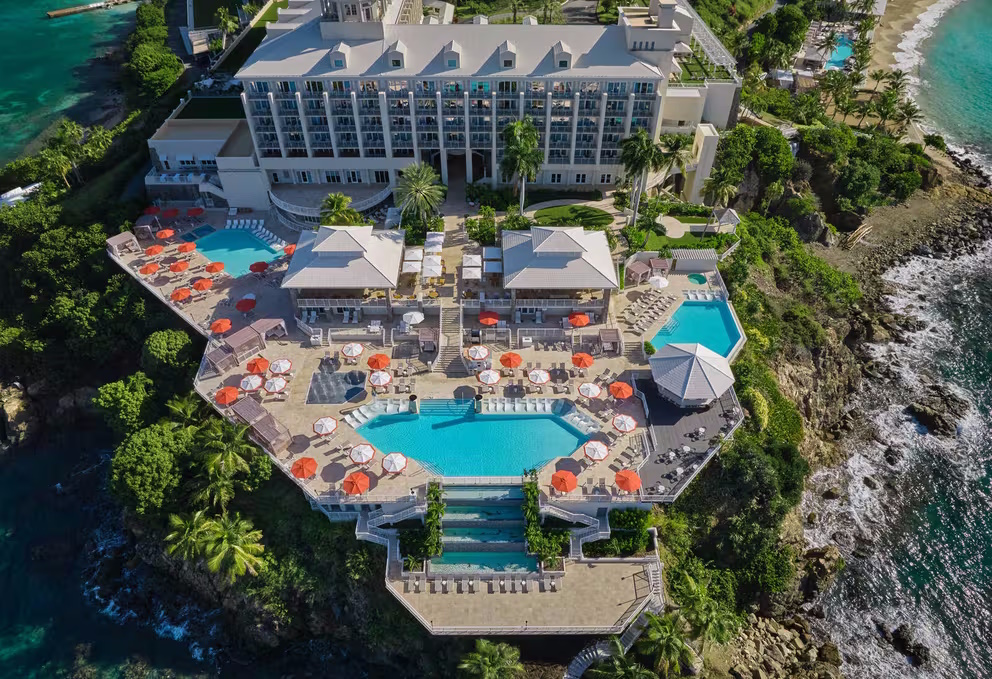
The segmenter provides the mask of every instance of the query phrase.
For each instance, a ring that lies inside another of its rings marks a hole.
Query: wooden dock
[[[101,1],[59,9],[46,12],[47,18],[51,19],[63,17],[82,13],[102,9],[107,9],[119,5],[128,3],[135,0],[103,0]]]

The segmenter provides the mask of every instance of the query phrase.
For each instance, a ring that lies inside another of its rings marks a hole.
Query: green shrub
[[[492,207],[484,205],[479,210],[479,214],[477,218],[469,218],[465,220],[465,226],[468,237],[482,245],[490,246],[496,244],[496,223],[495,212]]]
[[[155,331],[146,339],[142,349],[140,363],[143,371],[152,378],[156,380],[180,380],[187,376],[194,364],[193,346],[188,333],[182,330],[169,330]]]
[[[750,387],[740,393],[741,398],[754,420],[755,425],[758,431],[763,431],[767,428],[769,419],[769,407],[767,401],[761,393],[752,387]]]
[[[183,428],[176,428],[169,424],[156,424],[132,433],[117,449],[111,462],[110,487],[128,508],[139,514],[147,514],[161,509],[172,499],[173,491],[178,487],[181,476],[181,460],[187,456],[192,442],[193,432]]]
[[[100,387],[93,402],[109,426],[120,439],[140,429],[149,417],[153,399],[153,383],[143,372],[137,372],[127,378],[106,384]]]
[[[643,344],[643,349],[645,355],[650,357],[656,353],[656,349],[653,344],[649,341],[645,340]]]

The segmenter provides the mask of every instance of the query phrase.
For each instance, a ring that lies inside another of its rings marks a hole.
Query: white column
[[[575,162],[575,156],[577,140],[577,130],[579,115],[580,92],[576,92],[573,97],[571,136],[570,161],[570,165],[574,166]],[[573,172],[575,169],[573,166],[572,168]]]
[[[246,114],[246,118],[256,154],[259,152],[259,144],[252,113],[248,99],[247,94],[244,90],[240,96]]]
[[[659,138],[662,120],[662,111],[663,97],[662,92],[658,90],[654,99],[652,120],[650,128],[653,140]]]
[[[337,143],[333,112],[330,100],[329,93],[325,91],[323,94],[323,101],[327,118],[332,147],[335,158],[339,157],[338,143]]]
[[[525,113],[524,107],[525,101],[525,92],[521,89],[518,94],[518,120],[523,120]]]
[[[471,140],[470,109],[469,94],[466,90],[463,95],[464,124],[465,146],[466,183],[473,183]]]
[[[548,164],[549,160],[550,141],[551,129],[551,124],[553,108],[552,92],[548,91],[546,94],[546,106],[545,110],[546,114],[545,118],[545,136],[544,159],[544,164]]]
[[[628,104],[625,123],[624,134],[625,138],[630,135],[634,105],[634,93],[629,93],[627,102]]]
[[[357,100],[357,93],[353,91],[350,94],[353,115],[356,131],[356,135],[359,148],[360,157],[366,157],[360,117],[359,106]]]
[[[596,152],[596,161],[597,167],[601,162],[600,156],[601,156],[607,105],[608,93],[604,91],[601,96],[601,101],[598,124]]]
[[[435,98],[437,113],[438,141],[438,146],[441,165],[441,176],[443,185],[448,183],[447,159],[444,143],[445,143],[443,121],[444,121],[442,97],[440,92],[435,92]]]
[[[303,104],[302,96],[300,92],[295,92],[295,98],[303,135],[307,152],[307,156],[312,158],[313,154],[308,125]]]
[[[270,111],[273,119],[274,126],[279,144],[282,157],[287,157],[285,141],[281,128],[281,121],[277,105],[275,100],[274,93],[270,92],[267,95],[270,107]]]
[[[408,99],[410,115],[414,162],[420,162],[419,146],[417,122],[416,100],[413,92],[411,91],[407,93]]]
[[[392,147],[391,130],[389,116],[389,112],[386,92],[379,92],[379,101],[380,115],[382,123],[385,152],[386,158],[392,158]]]
[[[497,187],[499,179],[498,174],[497,145],[498,135],[497,124],[496,100],[494,95],[490,93],[491,131],[491,186],[494,190]]]

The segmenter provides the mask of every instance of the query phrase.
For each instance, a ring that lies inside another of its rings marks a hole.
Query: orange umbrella
[[[180,212],[178,208],[169,208],[162,212],[162,217],[168,219],[172,219],[178,216]]]
[[[344,491],[350,495],[359,495],[367,491],[370,486],[370,482],[369,478],[365,473],[359,472],[354,472],[344,479],[342,486]]]
[[[294,462],[291,468],[291,472],[294,477],[301,479],[309,478],[315,475],[317,470],[317,461],[311,457],[304,457]]]
[[[236,387],[228,386],[229,387],[224,387],[217,391],[215,395],[215,401],[221,405],[230,405],[239,399],[239,391]]]
[[[162,211],[160,207],[152,205],[144,209],[143,213],[146,215],[155,215]]]
[[[293,255],[295,252],[296,248],[296,244],[288,244],[290,245],[286,245],[283,249],[283,252],[288,255]]]
[[[207,273],[214,274],[223,271],[225,266],[223,262],[212,262],[205,266],[205,270]]]
[[[632,386],[624,382],[613,382],[608,387],[610,394],[614,397],[620,399],[628,398],[633,395],[633,391]]]
[[[390,363],[389,357],[383,354],[374,354],[367,361],[368,366],[374,370],[384,370]]]
[[[268,267],[268,263],[263,261],[252,263],[249,268],[251,272],[257,273],[261,273],[265,271]]]
[[[170,271],[175,273],[179,273],[184,271],[189,268],[189,263],[186,261],[177,261],[170,265]]]
[[[144,251],[147,256],[155,256],[160,254],[164,251],[164,246],[156,244],[148,247]]]
[[[186,213],[188,217],[189,216],[193,217],[202,215],[204,212],[204,208],[200,207],[192,207],[188,208]]]
[[[499,314],[491,311],[484,311],[479,314],[478,320],[480,324],[490,326],[497,325],[499,321]]]
[[[587,314],[579,312],[573,312],[568,318],[569,323],[574,327],[583,327],[589,324],[590,320]]]
[[[615,482],[619,489],[629,492],[633,492],[641,488],[641,480],[636,472],[629,470],[622,470],[615,475]]]
[[[248,361],[246,368],[250,373],[263,374],[269,369],[269,360],[262,357],[257,357]]]
[[[230,330],[232,326],[231,320],[224,318],[214,321],[210,326],[211,332],[221,334],[219,333],[224,333]]]
[[[211,288],[213,283],[211,279],[207,278],[201,278],[194,282],[192,286],[194,290],[199,291],[205,291]]]
[[[192,242],[183,243],[178,246],[178,252],[184,254],[192,252],[196,249],[196,244]]]
[[[519,354],[512,352],[508,352],[501,355],[500,360],[501,365],[508,368],[516,368],[523,364],[522,358]]]
[[[246,313],[254,309],[256,305],[256,300],[247,298],[245,298],[240,300],[236,303],[235,307],[239,312]]]
[[[189,288],[178,288],[172,292],[170,298],[174,301],[178,302],[183,301],[189,298],[192,294]]]
[[[159,264],[155,263],[150,263],[140,268],[138,272],[144,275],[150,275],[156,273],[160,268]]]
[[[572,362],[574,366],[581,368],[588,368],[592,366],[594,362],[594,360],[592,356],[586,353],[577,353],[572,356]]]
[[[554,488],[559,491],[565,493],[571,492],[577,488],[577,481],[576,477],[572,472],[565,470],[555,472],[552,476],[551,483]]]
[[[158,239],[163,240],[167,239],[175,235],[174,230],[170,229],[163,229],[156,233],[156,236]]]

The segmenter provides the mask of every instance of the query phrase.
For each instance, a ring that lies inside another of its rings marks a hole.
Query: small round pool
[[[687,276],[688,280],[692,283],[698,285],[703,285],[707,283],[707,279],[705,275],[701,273],[692,273]]]

